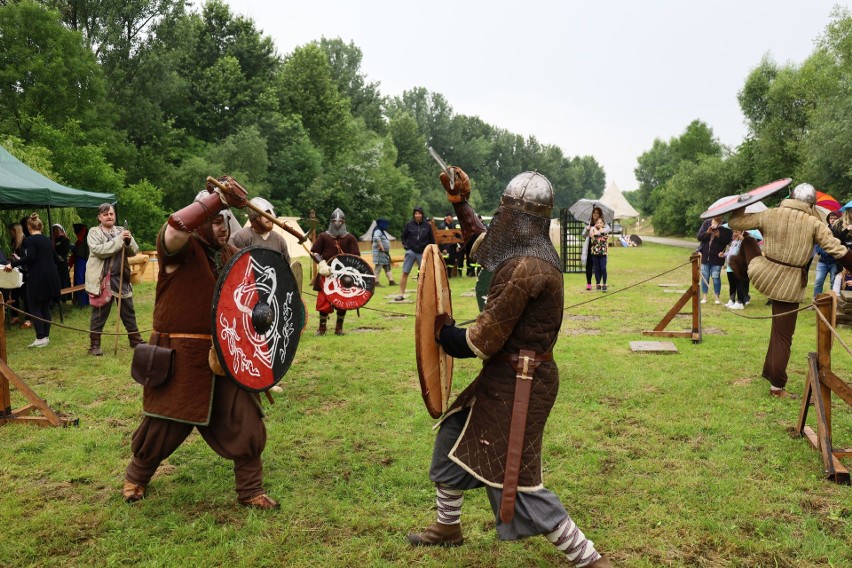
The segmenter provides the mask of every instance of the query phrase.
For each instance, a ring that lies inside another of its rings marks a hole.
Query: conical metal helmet
[[[538,172],[528,171],[515,176],[508,184],[501,199],[501,205],[543,218],[550,218],[554,204],[554,193],[552,185],[547,178]]]
[[[331,216],[331,220],[334,221],[339,220],[344,221],[345,219],[345,215],[343,211],[339,208],[336,208],[333,212]]]

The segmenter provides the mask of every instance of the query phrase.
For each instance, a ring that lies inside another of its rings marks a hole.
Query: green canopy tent
[[[95,208],[104,203],[117,204],[116,194],[85,191],[65,186],[53,181],[32,169],[10,154],[7,150],[0,146],[0,209],[21,209],[46,207],[50,218],[50,207],[68,207]]]

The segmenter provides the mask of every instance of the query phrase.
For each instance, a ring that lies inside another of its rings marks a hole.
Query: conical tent
[[[607,205],[615,211],[614,219],[625,219],[640,216],[640,213],[633,208],[624,196],[621,191],[613,181],[606,189],[599,201]]]
[[[113,193],[100,193],[81,190],[65,186],[53,181],[25,165],[0,146],[0,208],[7,209],[72,207],[95,208],[104,203],[116,204],[117,198]]]

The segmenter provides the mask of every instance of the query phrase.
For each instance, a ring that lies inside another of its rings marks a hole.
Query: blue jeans
[[[708,291],[708,283],[712,276],[714,292],[715,296],[719,296],[721,292],[721,279],[720,275],[722,266],[712,266],[708,264],[701,264],[701,271],[702,276],[701,285],[702,294],[706,295]]]
[[[838,264],[836,262],[829,264],[821,262],[818,262],[816,266],[816,272],[814,290],[814,297],[823,292],[825,277],[830,274],[829,283],[829,288],[832,287],[835,277],[839,270]]]

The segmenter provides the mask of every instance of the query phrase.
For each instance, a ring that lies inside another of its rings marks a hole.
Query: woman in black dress
[[[13,267],[26,266],[28,275],[27,294],[27,303],[30,313],[34,316],[33,325],[36,331],[36,340],[28,347],[45,347],[49,342],[50,323],[52,318],[50,308],[51,300],[59,295],[60,290],[59,277],[55,264],[61,260],[54,250],[53,243],[42,232],[44,225],[37,213],[32,213],[27,220],[27,225],[30,235],[23,240],[23,254],[4,267],[6,271],[11,271]]]

